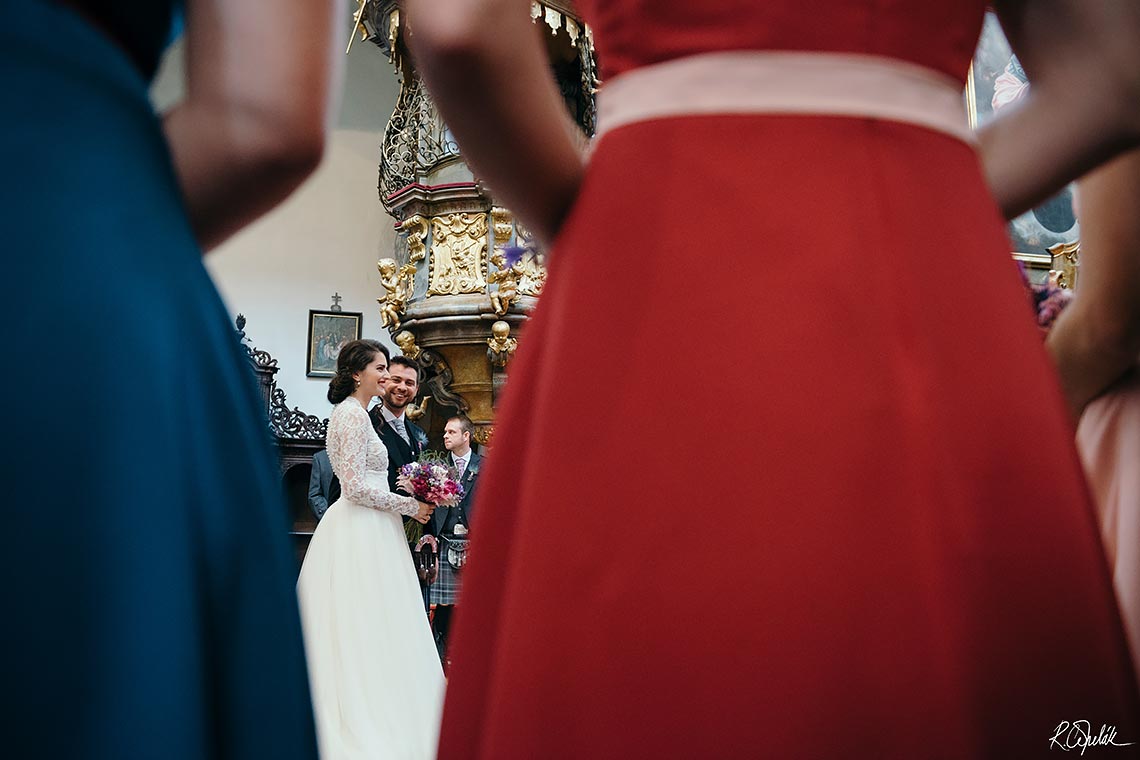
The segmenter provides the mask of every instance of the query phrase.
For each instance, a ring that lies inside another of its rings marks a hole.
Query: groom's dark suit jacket
[[[404,422],[411,444],[407,443],[385,419],[382,412],[382,404],[377,404],[369,413],[373,426],[385,447],[388,455],[388,476],[390,491],[408,496],[412,495],[396,487],[396,482],[401,466],[415,461],[427,446],[428,438],[424,431],[405,417]],[[429,586],[421,585],[426,612],[429,608]],[[412,518],[403,515],[404,526],[408,526]],[[424,527],[426,533],[428,526]]]
[[[410,495],[396,489],[396,481],[400,468],[404,465],[415,461],[426,447],[428,440],[425,432],[405,417],[404,421],[406,429],[411,440],[411,445],[405,442],[401,436],[385,420],[381,410],[383,406],[378,404],[369,413],[373,426],[387,450],[388,458],[388,472],[389,486],[392,491]]]

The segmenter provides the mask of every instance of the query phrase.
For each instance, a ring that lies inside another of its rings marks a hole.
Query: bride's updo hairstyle
[[[330,403],[337,404],[351,396],[356,388],[353,373],[360,372],[373,362],[377,353],[382,353],[386,359],[391,358],[388,349],[377,341],[365,339],[351,341],[342,348],[338,356],[336,373],[330,381],[327,396]]]

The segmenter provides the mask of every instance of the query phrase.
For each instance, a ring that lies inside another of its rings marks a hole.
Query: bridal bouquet
[[[454,469],[449,466],[443,456],[435,452],[424,452],[417,461],[401,466],[397,480],[397,486],[421,501],[433,504],[439,507],[451,507],[459,503],[464,494],[464,490],[457,478]]]

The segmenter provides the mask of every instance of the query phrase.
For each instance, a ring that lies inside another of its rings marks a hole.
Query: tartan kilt
[[[457,601],[460,585],[460,576],[446,559],[447,540],[440,540],[440,550],[437,562],[438,572],[436,580],[429,588],[429,603],[439,605],[454,605]]]

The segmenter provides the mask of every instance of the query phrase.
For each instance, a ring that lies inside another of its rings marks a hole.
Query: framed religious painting
[[[997,17],[992,11],[987,11],[982,34],[969,71],[965,96],[971,127],[983,125],[997,113],[1024,97],[1030,85],[1024,71],[1004,35]],[[1079,225],[1073,209],[1073,184],[1040,206],[1010,221],[1009,230],[1014,258],[1026,264],[1032,279],[1043,281],[1055,263],[1075,259],[1079,241]]]
[[[309,315],[307,350],[307,367],[306,376],[311,377],[331,377],[335,375],[337,358],[342,348],[352,340],[360,339],[362,334],[362,312],[342,312],[310,310]]]

